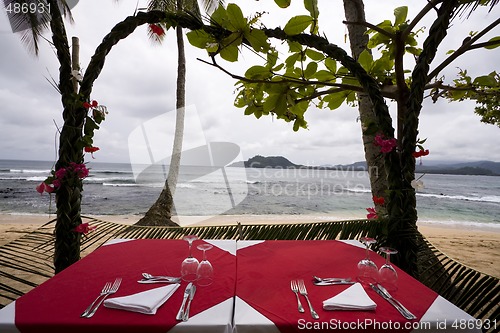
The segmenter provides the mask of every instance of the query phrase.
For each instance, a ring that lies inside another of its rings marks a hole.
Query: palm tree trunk
[[[384,166],[384,161],[380,156],[380,149],[373,144],[374,140],[374,134],[367,131],[369,124],[376,123],[376,118],[371,101],[366,92],[358,93],[358,107],[362,131],[362,137],[365,154],[365,159],[367,163],[372,194],[374,196],[381,197],[385,197],[388,186],[387,183],[387,177]],[[362,51],[367,50],[368,36],[366,33],[366,28],[362,25],[347,25],[353,58],[357,59]],[[344,0],[344,8],[346,20],[352,22],[366,22],[364,8],[364,4],[362,0]],[[376,209],[379,216],[386,215],[386,210],[384,205],[377,205]]]
[[[73,94],[74,90],[71,75],[72,65],[69,46],[63,20],[57,1],[49,0],[51,7],[51,22],[52,38],[60,65],[59,72],[59,88],[62,99],[64,124],[61,130],[59,148],[59,157],[55,167],[56,171],[67,166],[72,162],[83,163],[83,152],[80,144],[85,113],[84,109],[75,106]],[[82,184],[80,178],[72,179],[65,177],[56,193],[57,220],[55,228],[55,250],[54,257],[55,273],[58,273],[80,259],[80,235],[72,230],[82,223],[80,214],[81,208],[81,197]]]
[[[164,187],[157,200],[148,210],[143,218],[142,218],[135,224],[140,225],[178,225],[170,219],[175,209],[173,198],[177,184],[180,170],[180,164],[182,149],[185,113],[185,96],[186,64],[184,43],[182,27],[178,25],[176,32],[178,55],[177,80],[176,97],[176,122],[173,146],[168,175]],[[177,0],[177,10],[182,12],[182,0]]]

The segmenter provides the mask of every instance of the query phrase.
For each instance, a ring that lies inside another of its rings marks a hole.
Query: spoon
[[[154,276],[148,273],[142,273],[142,275],[145,279],[150,280],[180,280],[180,278],[168,276]]]

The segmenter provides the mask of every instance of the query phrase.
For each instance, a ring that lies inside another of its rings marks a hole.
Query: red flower
[[[94,147],[90,146],[92,147],[85,147],[84,150],[85,152],[90,153],[91,153],[92,158],[94,158],[93,153],[101,149],[98,147]]]
[[[86,234],[95,230],[96,228],[96,226],[90,226],[89,223],[82,223],[72,230],[78,233],[81,233]]]
[[[377,134],[374,139],[374,145],[379,146],[382,153],[387,153],[392,151],[397,145],[397,140],[394,138],[388,139],[384,139],[381,134]]]
[[[417,158],[422,156],[426,156],[429,155],[429,151],[427,148],[426,150],[420,149],[420,151],[417,151],[413,152],[413,157]]]
[[[96,108],[98,106],[98,102],[94,100],[92,101],[90,102],[92,103],[85,102],[83,103],[83,107],[87,109],[92,108]]]
[[[377,205],[383,205],[385,204],[385,200],[384,197],[381,197],[373,196],[373,202]]]
[[[379,218],[378,217],[377,213],[375,209],[376,208],[366,208],[367,212],[368,210],[367,219],[371,220]]]
[[[154,24],[150,24],[149,27],[151,31],[155,34],[159,36],[163,36],[165,33],[162,27]]]

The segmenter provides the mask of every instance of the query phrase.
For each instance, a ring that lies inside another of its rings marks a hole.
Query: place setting
[[[82,318],[92,318],[101,305],[107,308],[127,311],[150,315],[155,315],[158,309],[170,299],[178,289],[182,289],[181,284],[186,283],[180,307],[175,318],[178,321],[188,321],[191,305],[196,295],[197,287],[209,287],[213,282],[213,267],[207,257],[207,251],[213,248],[213,245],[206,243],[199,244],[196,248],[202,252],[201,262],[193,254],[193,242],[199,238],[193,235],[188,235],[182,238],[188,245],[188,255],[182,262],[179,269],[180,276],[156,275],[146,272],[141,272],[141,278],[136,282],[140,284],[163,284],[163,286],[123,296],[113,297],[107,297],[117,293],[123,278],[116,278],[114,282],[106,282],[103,288],[98,296],[80,316]]]

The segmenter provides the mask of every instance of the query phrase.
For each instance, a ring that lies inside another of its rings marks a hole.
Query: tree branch
[[[441,2],[443,1],[441,0],[431,0],[433,1],[429,1],[427,5],[419,12],[402,33],[402,37],[404,41],[409,34],[410,34],[413,29],[427,14],[430,10],[435,9],[436,9],[436,5]]]
[[[476,35],[469,40],[462,44],[461,46],[439,65],[428,75],[428,82],[434,77],[438,75],[441,70],[442,70],[461,55],[470,50],[474,49],[473,44],[475,42],[484,35],[495,27],[500,24],[500,18],[496,20]]]
[[[343,21],[343,24],[352,25],[358,25],[365,26],[382,34],[392,39],[396,38],[395,37],[395,35],[386,31],[387,30],[382,29],[377,26],[372,24],[365,21],[361,22],[345,21]]]

